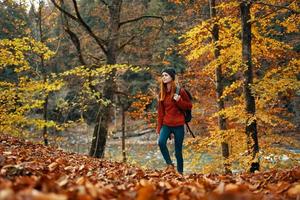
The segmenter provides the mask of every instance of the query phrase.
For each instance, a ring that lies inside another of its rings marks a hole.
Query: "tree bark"
[[[126,158],[125,142],[125,126],[126,128],[125,120],[126,122],[125,118],[126,116],[125,113],[125,109],[123,104],[122,106],[122,152],[123,162],[126,162],[127,159]]]
[[[223,93],[223,87],[224,89],[223,82],[223,78],[221,65],[217,65],[215,72],[216,80],[215,79],[217,101],[218,111],[220,111],[225,108],[224,100],[221,97]],[[230,174],[231,172],[229,163],[227,163],[227,160],[229,156],[229,146],[225,139],[221,144],[222,151],[222,155],[224,159],[224,170],[226,174]],[[212,32],[213,40],[215,44],[214,56],[217,60],[220,55],[220,48],[218,44],[217,43],[219,40],[219,28],[218,24],[214,23]],[[223,115],[219,115],[218,118],[218,126],[220,131],[225,130],[227,129],[226,124],[226,120]],[[210,13],[210,17],[212,18],[216,17],[215,0],[209,0]]]
[[[246,122],[246,126],[245,130],[248,138],[248,149],[250,154],[252,154],[252,159],[250,168],[250,172],[255,172],[253,171],[259,170],[260,165],[257,156],[259,149],[258,141],[257,124],[255,118],[255,99],[251,91],[251,85],[253,82],[253,68],[252,64],[251,43],[251,23],[250,21],[251,17],[250,13],[251,3],[244,1],[243,0],[240,4],[241,17],[242,29],[242,61],[246,68],[243,75],[244,77],[243,87],[245,99],[246,109],[246,113],[250,116]]]

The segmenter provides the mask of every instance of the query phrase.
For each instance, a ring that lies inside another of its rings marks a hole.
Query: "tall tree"
[[[225,99],[221,98],[223,94],[223,87],[224,89],[223,82],[222,67],[219,63],[215,70],[215,79],[216,91],[217,101],[218,111],[222,111],[225,107],[224,100]],[[212,38],[215,45],[214,55],[215,59],[218,59],[220,55],[219,34],[219,25],[215,22],[213,26],[212,33]],[[222,154],[224,158],[224,169],[226,174],[231,173],[231,171],[228,165],[227,160],[229,156],[229,146],[224,137],[224,141],[221,142]],[[226,126],[226,120],[224,116],[225,115],[220,114],[218,117],[218,124],[221,134],[223,134],[223,132],[222,131],[227,129]],[[210,17],[213,19],[216,18],[216,5],[215,0],[209,0],[210,13]]]
[[[54,0],[51,0],[54,5],[67,17],[78,23],[88,34],[95,42],[101,50],[105,57],[107,64],[112,65],[116,64],[118,56],[123,49],[134,40],[141,35],[135,34],[126,34],[129,35],[125,39],[120,37],[121,28],[123,27],[150,19],[156,19],[163,21],[161,17],[146,15],[135,18],[125,20],[121,22],[121,11],[123,0],[100,1],[108,11],[108,18],[106,30],[101,30],[106,33],[106,38],[103,34],[96,34],[96,33],[89,24],[85,22],[80,12],[78,4],[76,0],[72,0],[73,8],[73,12],[70,12],[61,5]],[[106,143],[108,128],[108,124],[111,120],[111,114],[113,98],[116,87],[114,78],[116,71],[115,67],[107,74],[102,90],[101,95],[101,99],[108,100],[109,104],[100,104],[98,112],[96,118],[96,124],[94,130],[92,143],[89,155],[100,158],[104,157],[104,152]],[[74,11],[75,15],[72,14]]]
[[[45,42],[44,34],[42,16],[43,18],[43,9],[45,4],[44,1],[39,0],[38,15],[38,24],[39,30],[40,42],[43,43]],[[45,91],[45,96],[43,110],[43,117],[46,123],[48,120],[48,100],[49,96]],[[41,67],[43,71],[43,79],[46,84],[47,78],[45,67],[45,64],[44,55],[40,54]],[[44,143],[47,147],[48,143],[48,132],[46,124],[43,129],[43,135]]]
[[[252,64],[251,41],[252,37],[251,26],[251,15],[250,13],[251,3],[247,1],[242,1],[240,4],[241,20],[242,30],[241,34],[242,38],[242,63],[245,67],[245,70],[243,76],[244,79],[243,84],[244,95],[245,97],[246,113],[248,114],[248,118],[246,121],[246,134],[248,138],[248,145],[249,151],[252,155],[251,165],[250,168],[250,172],[255,172],[253,171],[259,170],[260,164],[257,155],[259,151],[257,124],[255,117],[255,100],[254,96],[251,91],[251,86],[253,83],[253,68]]]

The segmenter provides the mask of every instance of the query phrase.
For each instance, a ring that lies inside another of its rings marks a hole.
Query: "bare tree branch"
[[[54,52],[56,55],[61,45],[61,42],[63,33],[60,33],[59,37],[58,35],[59,40],[58,41],[57,46],[54,51]]]
[[[78,8],[77,2],[76,0],[72,0],[73,4],[75,9],[76,15],[78,19],[82,25],[88,32],[91,36],[100,41],[98,42],[97,42],[103,51],[106,52],[105,47],[102,45],[106,43],[104,40],[96,36],[91,29],[84,21],[81,16]]]
[[[59,11],[60,11],[70,18],[79,23],[78,19],[67,11],[57,4],[55,0],[50,0]]]
[[[124,43],[120,45],[119,49],[121,50],[122,49],[136,38],[135,34],[134,36],[133,36],[125,42]]]
[[[99,62],[104,62],[105,60],[105,58],[100,58],[96,57],[93,55],[89,53],[87,56],[88,56],[93,59],[94,59]]]
[[[81,44],[78,36],[72,31],[71,30],[69,23],[68,18],[65,13],[62,13],[61,11],[62,24],[64,28],[64,30],[69,36],[71,40],[77,51],[77,55],[81,64],[84,65],[86,65],[86,63],[83,57],[81,46]],[[60,0],[61,6],[64,7],[65,5],[63,0]]]
[[[67,16],[81,25],[82,25],[87,32],[96,42],[100,47],[105,54],[107,53],[107,51],[104,45],[105,45],[106,42],[102,39],[97,36],[96,35],[91,29],[83,20],[79,12],[76,0],[73,0],[73,2],[76,14],[77,17],[76,17],[64,9],[59,5],[57,4],[55,0],[50,0],[58,10],[59,10]]]
[[[86,65],[86,63],[83,57],[80,41],[77,35],[72,31],[71,31],[69,27],[67,28],[66,26],[65,30],[69,35],[69,36],[77,51],[77,53],[79,60],[82,65]]]
[[[158,16],[143,16],[133,19],[122,22],[120,22],[119,27],[120,27],[125,24],[139,21],[140,20],[152,18],[153,19],[160,19],[162,22],[161,26],[159,28],[158,35],[159,33],[162,29],[164,23],[164,19],[162,17]],[[122,49],[136,38],[139,36],[135,35],[133,36],[128,40],[122,44],[120,45],[119,49]]]
[[[120,95],[122,95],[126,97],[130,96],[130,94],[122,91],[116,90],[115,89],[114,93]]]
[[[122,22],[119,23],[119,27],[120,27],[125,24],[134,22],[149,18],[158,19],[159,19],[163,22],[161,23],[164,24],[164,19],[162,17],[158,16],[142,16],[134,19],[132,19]]]

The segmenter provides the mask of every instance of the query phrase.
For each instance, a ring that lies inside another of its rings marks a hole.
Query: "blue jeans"
[[[164,125],[163,125],[160,131],[160,133],[158,143],[159,147],[164,159],[167,164],[172,164],[172,163],[167,146],[167,141],[171,133],[175,134],[174,135],[175,143],[175,155],[177,162],[177,170],[179,173],[183,173],[183,165],[182,146],[184,138],[184,125],[180,126],[172,127]]]

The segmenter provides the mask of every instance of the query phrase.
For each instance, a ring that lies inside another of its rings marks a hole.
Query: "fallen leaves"
[[[137,198],[135,199],[140,200],[150,200],[155,199],[155,193],[154,195],[155,189],[156,189],[154,185],[146,180],[142,179],[140,182],[141,187],[138,189],[137,194]]]
[[[288,196],[292,198],[296,198],[296,196],[299,200],[300,194],[300,183],[298,183],[294,185],[287,191]]]
[[[57,168],[58,164],[59,163],[54,162],[49,165],[48,164],[48,169],[51,173],[52,172]]]
[[[136,199],[140,200],[165,199],[173,200],[178,199],[193,199],[210,200],[233,199],[255,200],[266,199],[300,199],[300,168],[299,166],[289,170],[275,170],[262,173],[250,174],[246,173],[234,175],[204,174],[192,174],[184,176],[180,175],[175,172],[170,172],[155,170],[143,170],[135,166],[128,165],[121,163],[97,159],[82,155],[68,153],[49,147],[24,141],[8,136],[2,135],[0,138],[0,199],[6,200],[15,199],[48,200],[60,200],[73,199],[83,200],[106,199]]]

